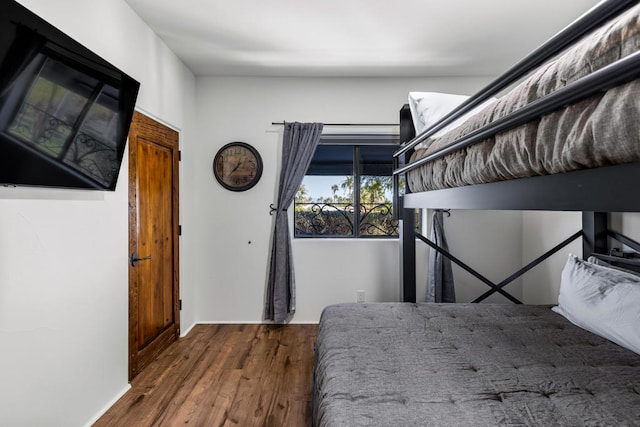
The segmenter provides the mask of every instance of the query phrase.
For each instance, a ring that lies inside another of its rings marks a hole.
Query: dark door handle
[[[151,260],[152,257],[150,256],[139,258],[137,252],[135,252],[131,254],[131,265],[134,267],[136,267],[139,261]]]

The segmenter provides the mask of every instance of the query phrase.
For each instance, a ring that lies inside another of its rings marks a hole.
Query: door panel
[[[130,216],[129,251],[131,262],[129,268],[130,291],[129,374],[131,379],[166,347],[179,336],[178,232],[178,133],[140,114],[135,113],[129,136],[130,174],[129,204]]]

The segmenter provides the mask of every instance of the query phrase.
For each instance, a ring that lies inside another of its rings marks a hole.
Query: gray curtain
[[[286,209],[291,205],[310,163],[321,136],[323,124],[319,123],[295,123],[284,123],[284,130],[281,168],[276,213],[272,241],[272,249],[267,284],[264,315],[264,319],[280,323],[286,322],[295,313],[295,284],[288,217]]]
[[[431,248],[429,255],[429,265],[427,302],[446,303],[455,303],[455,293],[451,261],[435,249]],[[432,217],[432,221],[431,240],[440,247],[448,252],[449,251],[444,229],[444,216],[442,210],[434,210]]]

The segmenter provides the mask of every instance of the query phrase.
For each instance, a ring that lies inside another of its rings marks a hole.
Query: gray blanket
[[[316,349],[314,404],[314,426],[640,426],[640,356],[575,326],[546,306],[471,304],[432,304],[387,303],[383,304],[341,304],[327,307],[322,315]]]

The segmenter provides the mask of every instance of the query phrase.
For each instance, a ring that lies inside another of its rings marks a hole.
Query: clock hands
[[[241,159],[238,163],[229,173],[230,174],[231,174],[237,170],[244,162],[244,159]]]

